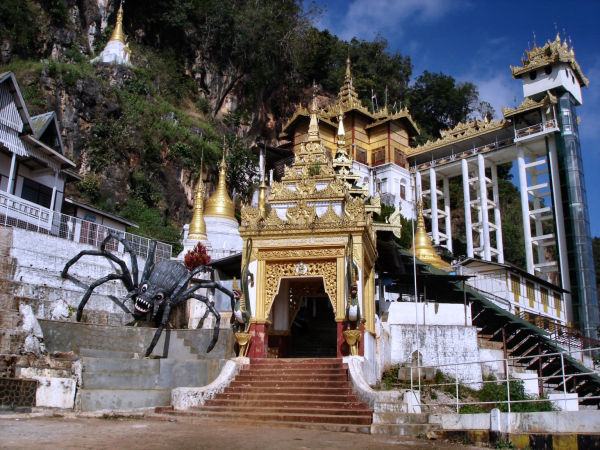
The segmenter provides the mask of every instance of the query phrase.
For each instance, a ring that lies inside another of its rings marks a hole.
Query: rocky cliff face
[[[230,116],[238,109],[246,75],[233,67],[219,67],[197,48],[183,57],[143,45],[145,29],[126,30],[132,49],[132,67],[101,64],[91,65],[90,61],[104,46],[115,22],[118,0],[62,0],[57,2],[47,1],[27,1],[34,12],[35,40],[27,54],[42,58],[21,63],[15,42],[4,38],[2,46],[3,69],[14,71],[25,94],[26,103],[32,114],[53,110],[58,114],[67,155],[77,163],[77,169],[87,184],[69,186],[68,194],[81,197],[117,214],[133,195],[161,209],[165,224],[169,218],[178,227],[189,220],[201,152],[203,154],[208,177],[214,176],[214,169],[222,143],[222,133],[242,136],[247,147],[258,134],[275,144],[278,130],[272,112],[261,102],[240,121],[224,124],[222,119]]]

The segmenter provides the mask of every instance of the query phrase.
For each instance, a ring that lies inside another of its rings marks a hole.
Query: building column
[[[532,248],[531,229],[530,224],[529,203],[527,174],[525,164],[525,159],[523,150],[519,145],[517,157],[519,181],[519,185],[521,201],[521,205],[523,222],[523,233],[525,246],[526,266],[527,270],[530,274],[534,274],[534,264]]]
[[[491,167],[491,171],[493,190],[494,214],[494,223],[496,227],[495,234],[496,232],[496,245],[498,253],[497,256],[497,261],[500,263],[504,263],[503,250],[503,241],[502,234],[501,217],[500,206],[499,193],[497,171],[497,165],[492,163]]]
[[[431,218],[432,238],[434,245],[439,245],[440,241],[439,236],[438,207],[437,188],[437,180],[435,170],[431,167],[429,168],[430,188]]]
[[[16,164],[16,160],[17,156],[16,153],[12,153],[11,163],[9,171],[9,177],[7,187],[7,193],[11,195],[13,194],[13,192],[15,181],[16,175],[15,177]]]
[[[415,202],[417,202],[422,199],[422,190],[421,175],[419,171],[415,171],[415,175],[416,191],[415,196],[416,194]]]
[[[57,190],[58,178],[59,172],[55,170],[54,182],[52,190],[51,200],[50,209],[52,211],[54,211],[55,207]]]
[[[472,227],[471,210],[470,189],[470,185],[468,164],[466,159],[462,159],[461,163],[462,165],[463,192],[464,202],[465,226],[465,231],[467,243],[467,256],[472,258],[474,256],[473,251],[473,242]]]
[[[448,177],[444,177],[443,180],[444,209],[445,213],[445,231],[447,238],[446,246],[450,252],[453,252],[452,241],[451,217],[450,206],[450,200],[449,181]]]
[[[478,157],[478,173],[479,183],[481,216],[483,249],[484,255],[484,260],[491,261],[491,252],[489,228],[488,207],[487,184],[485,172],[485,161],[483,155],[479,154]]]

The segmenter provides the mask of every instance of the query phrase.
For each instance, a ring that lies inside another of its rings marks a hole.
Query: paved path
[[[111,418],[107,419],[72,417],[55,417],[17,418],[13,416],[4,418],[0,417],[0,449],[25,449],[29,450],[46,449],[132,449],[136,450],[167,449],[239,449],[250,450],[315,449],[396,449],[400,448],[427,449],[475,449],[480,447],[466,446],[446,441],[409,438],[390,438],[382,436],[275,427],[252,427],[248,426],[230,427],[221,423],[209,422],[198,424],[153,421],[143,419]]]

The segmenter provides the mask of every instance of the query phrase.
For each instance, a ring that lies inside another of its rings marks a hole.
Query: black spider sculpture
[[[139,319],[145,317],[151,311],[151,318],[158,322],[159,313],[163,313],[152,341],[145,354],[146,357],[150,355],[159,339],[163,329],[167,322],[171,309],[180,303],[192,298],[203,301],[216,318],[216,322],[212,339],[207,348],[207,353],[213,349],[218,339],[219,333],[220,315],[212,303],[204,296],[194,293],[201,288],[209,288],[214,295],[214,289],[218,289],[230,297],[232,310],[234,305],[234,294],[230,291],[214,281],[214,269],[204,266],[200,266],[190,271],[181,263],[169,260],[153,263],[156,246],[156,241],[152,240],[141,278],[138,283],[138,272],[137,259],[129,242],[114,234],[109,234],[103,241],[99,250],[84,250],[67,262],[61,273],[61,278],[67,278],[69,268],[85,255],[102,256],[116,263],[121,269],[121,273],[111,273],[95,281],[89,285],[80,302],[77,312],[77,321],[81,320],[83,310],[93,291],[96,287],[111,280],[121,280],[128,292],[126,299],[132,298],[134,305],[133,316]],[[115,239],[122,243],[131,260],[131,272],[123,260],[108,251],[105,246],[111,239]],[[211,272],[211,280],[196,280],[190,285],[192,278],[200,272]]]

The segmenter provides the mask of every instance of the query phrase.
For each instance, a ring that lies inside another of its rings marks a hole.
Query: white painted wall
[[[416,320],[420,325],[453,325],[470,326],[472,323],[470,307],[465,308],[462,304],[428,303],[424,302],[416,304],[413,302],[393,302],[389,305],[388,316],[388,323],[395,325],[400,324],[415,324]]]
[[[478,362],[480,358],[477,337],[477,329],[471,326],[445,325],[419,325],[417,330],[417,325],[397,324],[390,324],[391,338],[391,365],[410,364],[413,358],[413,353],[417,351],[422,355],[422,366],[437,366],[445,374],[459,380],[462,384],[471,383],[468,385],[474,389],[481,389],[482,369]],[[472,364],[463,364],[469,362],[475,362]]]

